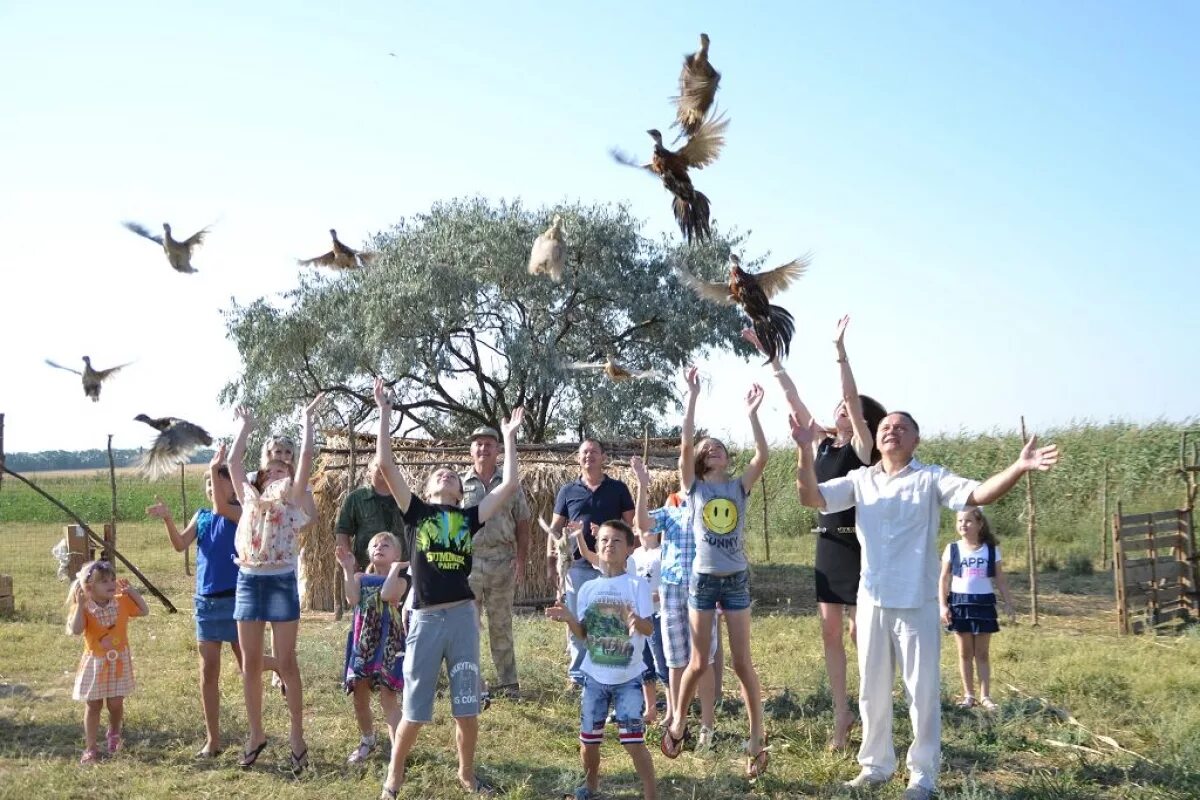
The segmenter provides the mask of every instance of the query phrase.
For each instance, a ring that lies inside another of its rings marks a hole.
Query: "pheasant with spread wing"
[[[146,228],[138,223],[128,221],[123,223],[124,227],[140,236],[158,244],[162,247],[172,268],[181,273],[193,273],[198,272],[191,264],[192,251],[203,243],[205,237],[209,230],[209,225],[184,240],[180,241],[173,238],[171,226],[167,223],[163,223],[163,236],[153,234]]]
[[[575,362],[567,366],[571,369],[600,369],[613,381],[618,383],[634,379],[658,377],[662,377],[661,373],[653,370],[632,370],[616,362],[609,356],[604,362]]]
[[[711,207],[708,197],[695,188],[688,173],[688,169],[700,169],[714,162],[724,145],[726,128],[729,121],[724,116],[704,121],[693,136],[677,151],[668,150],[663,144],[662,135],[656,128],[647,131],[656,144],[649,164],[641,164],[617,149],[611,151],[613,158],[623,165],[645,169],[660,177],[665,188],[674,196],[673,211],[682,233],[687,241],[711,239],[710,222]]]
[[[89,356],[81,357],[85,365],[82,372],[59,364],[46,358],[45,363],[53,367],[73,373],[82,377],[82,383],[85,394],[95,402],[99,401],[101,387],[103,382],[114,375],[120,370],[131,362],[102,370],[93,369]]]
[[[156,480],[173,472],[179,465],[187,463],[193,453],[201,447],[211,446],[212,438],[203,428],[185,420],[173,417],[151,418],[143,413],[133,418],[150,426],[160,432],[150,449],[140,457],[137,465],[150,480]]]
[[[360,251],[347,246],[339,240],[335,229],[330,229],[329,233],[332,240],[332,250],[319,256],[309,259],[297,260],[301,266],[322,266],[337,270],[353,270],[372,264],[379,255],[374,252]]]
[[[708,60],[708,53],[710,40],[707,34],[701,33],[699,50],[686,56],[679,78],[679,95],[675,98],[677,119],[675,123],[686,136],[695,136],[713,104],[721,76]]]
[[[562,221],[562,216],[554,214],[550,228],[536,238],[532,247],[528,267],[528,273],[533,275],[544,274],[557,282],[561,282],[564,268],[565,250]]]
[[[681,280],[703,298],[718,303],[740,306],[749,318],[770,364],[780,353],[786,356],[789,352],[791,339],[794,332],[794,320],[790,312],[780,306],[770,304],[769,299],[780,292],[803,274],[809,263],[807,258],[797,259],[768,271],[756,274],[748,273],[741,268],[739,258],[731,253],[728,283],[702,281],[684,270],[677,270]]]

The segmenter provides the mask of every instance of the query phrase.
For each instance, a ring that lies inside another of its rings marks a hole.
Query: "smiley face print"
[[[731,533],[738,527],[738,511],[734,502],[724,498],[716,498],[709,501],[704,505],[702,515],[705,526],[710,532],[723,535]]]

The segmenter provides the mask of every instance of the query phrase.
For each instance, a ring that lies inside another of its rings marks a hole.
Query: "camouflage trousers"
[[[515,557],[483,557],[475,556],[469,578],[470,587],[487,621],[489,646],[497,678],[494,686],[510,686],[518,683],[513,635],[512,619],[515,590]]]

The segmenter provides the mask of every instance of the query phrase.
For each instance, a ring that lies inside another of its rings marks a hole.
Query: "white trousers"
[[[860,602],[857,607],[857,647],[860,672],[860,711],[862,722],[862,744],[857,758],[863,769],[882,778],[890,778],[898,766],[893,742],[892,692],[897,664],[909,700],[913,739],[906,758],[910,786],[919,785],[931,790],[935,788],[940,759],[940,657],[941,633],[937,601],[929,601],[920,608],[906,609],[883,608]]]

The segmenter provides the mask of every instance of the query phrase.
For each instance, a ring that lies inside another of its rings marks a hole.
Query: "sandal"
[[[377,744],[377,740],[375,736],[365,737],[360,738],[360,743],[347,759],[347,764],[356,764],[366,761],[375,749]]]
[[[685,727],[683,734],[678,738],[672,737],[669,726],[664,731],[660,743],[660,750],[665,757],[672,760],[678,758],[682,751],[684,743],[689,737],[688,729]]]
[[[496,788],[487,783],[476,775],[472,784],[469,786],[459,778],[459,785],[462,791],[473,794],[485,796],[492,796],[496,794]]]
[[[976,706],[976,700],[974,696],[968,694],[956,705],[960,708],[965,709],[970,709]]]
[[[210,750],[207,745],[194,754],[195,760],[215,759],[223,752],[223,748],[211,749]]]
[[[94,748],[88,748],[83,751],[80,760],[80,765],[93,765],[97,763],[100,757],[98,749]]]
[[[385,786],[381,788],[381,792],[379,796],[379,800],[395,800],[398,796],[398,789],[390,789]]]
[[[581,785],[575,789],[573,793],[568,793],[563,795],[563,800],[598,800],[600,796],[599,792],[594,793],[585,785]]]
[[[106,740],[108,752],[111,755],[120,751],[123,745],[123,740],[120,732],[111,729],[107,731]]]
[[[269,739],[264,739],[257,747],[252,750],[244,751],[238,762],[238,766],[243,769],[247,769],[254,765],[260,755],[267,746]]]
[[[981,707],[988,711],[995,711],[998,709],[998,705],[988,696],[984,696],[980,699],[979,703]]]
[[[298,775],[303,772],[309,763],[308,752],[307,746],[302,753],[298,755],[294,752],[290,752],[290,767],[293,774]]]
[[[746,773],[746,777],[752,781],[756,780],[766,773],[769,762],[769,751],[768,738],[764,735],[762,743],[758,752],[747,758]]]

